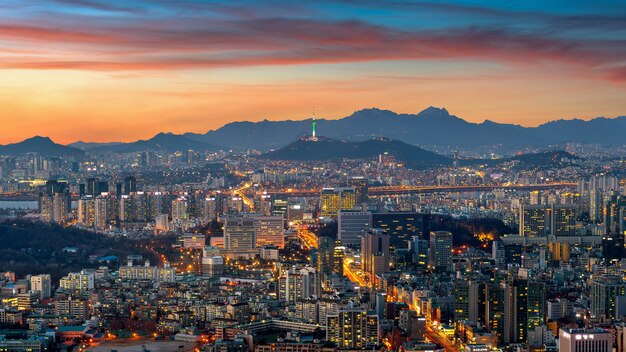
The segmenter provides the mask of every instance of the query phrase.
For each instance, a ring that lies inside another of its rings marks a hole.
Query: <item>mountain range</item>
[[[626,144],[626,116],[611,118],[600,117],[587,121],[578,119],[552,121],[536,127],[524,127],[519,125],[499,123],[487,120],[481,123],[472,123],[450,114],[446,109],[431,107],[416,114],[400,114],[387,110],[373,108],[356,111],[351,115],[337,120],[317,119],[317,133],[332,139],[357,142],[383,137],[418,146],[430,147],[475,148],[496,146],[509,151],[525,147],[558,147],[570,142],[586,144]],[[300,120],[245,122],[234,122],[203,134],[195,133],[174,134],[170,133],[160,133],[149,139],[125,143],[116,142],[104,143],[78,142],[65,146],[56,144],[46,137],[34,137],[19,143],[0,146],[0,154],[15,154],[41,151],[44,155],[55,156],[62,155],[83,156],[83,151],[128,153],[152,150],[170,152],[192,149],[198,151],[223,149],[244,150],[253,149],[268,151],[286,146],[304,136],[310,135],[312,119]]]
[[[220,149],[208,143],[191,139],[184,136],[171,133],[160,133],[147,140],[142,140],[126,143],[116,142],[100,144],[98,143],[91,143],[79,142],[69,145],[93,153],[104,153],[108,152],[123,153],[131,153],[147,151],[162,151],[172,153],[171,152],[193,150],[198,151],[215,150]]]
[[[35,136],[18,143],[4,145],[0,145],[0,155],[20,155],[28,153],[35,153],[50,157],[59,157],[63,156],[68,157],[81,158],[85,156],[85,152],[80,149],[55,143],[48,137]]]
[[[519,125],[499,123],[487,120],[481,123],[471,123],[451,114],[445,109],[430,107],[416,114],[399,114],[391,111],[378,109],[364,109],[338,120],[317,119],[317,134],[336,139],[354,141],[362,141],[377,137],[385,137],[420,146],[474,147],[500,145],[512,147],[562,145],[569,142],[612,144],[626,144],[626,116],[611,118],[600,117],[587,121],[577,119],[552,121],[536,127],[524,127]],[[279,148],[288,144],[301,137],[311,133],[311,119],[297,121],[284,121],[234,122],[204,134],[188,133],[184,134],[187,138],[233,149],[253,149],[266,150]]]

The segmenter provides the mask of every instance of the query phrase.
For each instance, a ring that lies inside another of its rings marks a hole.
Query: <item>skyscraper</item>
[[[429,266],[431,270],[436,272],[447,271],[450,260],[453,242],[453,236],[451,232],[443,231],[430,232],[430,257]]]
[[[123,194],[128,195],[132,193],[137,192],[137,181],[135,176],[126,176],[124,180],[124,185]]]
[[[371,282],[374,282],[375,277],[389,270],[390,255],[389,236],[385,234],[379,229],[372,229],[361,238],[362,262],[363,271],[371,275]]]
[[[348,186],[355,189],[355,198],[356,204],[362,204],[368,202],[368,179],[364,177],[360,176],[353,176],[348,178]]]
[[[321,206],[321,216],[323,217],[336,218],[339,210],[352,210],[356,204],[355,192],[354,188],[340,187],[335,188],[326,188],[322,189],[320,198]]]

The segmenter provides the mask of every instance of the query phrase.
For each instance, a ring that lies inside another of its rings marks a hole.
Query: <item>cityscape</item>
[[[324,1],[313,3],[282,2],[45,0],[31,3],[9,0],[0,13],[0,252],[0,351],[19,352],[358,352],[626,352],[626,115],[625,65],[626,5],[610,1],[597,8],[583,2],[532,4],[518,2]]]

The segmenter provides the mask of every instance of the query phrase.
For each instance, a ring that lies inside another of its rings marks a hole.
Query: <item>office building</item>
[[[519,230],[520,236],[535,237],[539,237],[551,235],[559,237],[564,236],[576,236],[576,208],[572,205],[523,205],[520,213]]]
[[[372,214],[372,227],[382,229],[390,236],[390,245],[394,248],[408,248],[408,242],[414,237],[423,238],[423,219],[421,215],[414,212],[390,212],[388,213],[376,213]]]
[[[285,231],[284,224],[284,220],[282,216],[254,216],[254,225],[256,241],[256,247],[263,247],[269,245],[273,245],[280,248],[284,248],[284,235]]]
[[[326,188],[322,189],[320,198],[321,204],[321,217],[336,218],[340,210],[353,210],[356,204],[356,197],[354,188],[342,187],[338,187],[334,188]]]
[[[240,250],[249,250],[255,248],[256,246],[255,227],[254,218],[242,217],[229,217],[225,219],[224,230],[224,249],[235,251]]]
[[[597,329],[560,329],[558,347],[559,352],[611,352],[613,345],[613,337],[611,333],[603,329],[595,328]]]
[[[348,178],[348,187],[355,189],[355,200],[356,204],[362,204],[368,202],[368,179],[364,177],[360,176],[354,176]]]
[[[443,231],[430,232],[430,254],[429,266],[431,271],[440,272],[447,271],[450,263],[451,254],[453,242],[453,236],[451,232]]]
[[[338,238],[343,246],[358,247],[361,245],[361,239],[372,227],[372,215],[370,212],[350,211],[343,210],[339,211],[338,224]]]
[[[361,238],[362,266],[364,272],[370,275],[371,282],[375,282],[375,277],[389,270],[390,255],[389,236],[383,233],[381,229],[372,229]]]

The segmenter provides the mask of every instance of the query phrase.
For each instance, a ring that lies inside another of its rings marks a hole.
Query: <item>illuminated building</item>
[[[354,188],[340,187],[335,188],[324,188],[321,192],[321,217],[337,217],[339,210],[352,210],[356,204],[356,197]]]
[[[224,230],[224,248],[228,250],[249,250],[255,248],[256,244],[255,229],[254,218],[234,217],[229,217],[225,219]]]
[[[31,291],[35,291],[39,293],[39,297],[41,300],[46,299],[51,297],[51,278],[49,274],[44,274],[40,275],[31,276],[30,283]]]
[[[617,310],[617,303],[618,297],[626,295],[626,283],[618,276],[608,275],[604,275],[596,279],[591,282],[591,292],[590,297],[591,301],[590,310],[591,316],[599,318],[603,317],[607,319],[614,320],[620,316]]]
[[[119,276],[121,279],[132,280],[150,280],[156,282],[175,282],[175,270],[166,262],[163,268],[151,266],[149,261],[145,262],[144,266],[134,266],[131,260],[129,260],[127,266],[121,266],[119,270]]]
[[[523,205],[520,215],[519,230],[521,236],[534,237],[539,237],[551,235],[559,237],[564,236],[576,236],[576,213],[575,206],[569,205]]]
[[[454,317],[455,321],[469,321],[477,324],[484,325],[485,321],[486,304],[485,300],[486,296],[486,287],[485,283],[474,280],[465,279],[454,282],[454,295],[455,299],[454,304]]]
[[[453,242],[453,236],[451,232],[443,231],[430,232],[430,255],[429,266],[432,271],[441,272],[447,271],[449,266]]]
[[[94,283],[95,277],[93,272],[83,270],[78,273],[70,273],[66,276],[61,278],[59,284],[60,288],[65,290],[72,291],[88,291],[94,289]]]
[[[344,264],[345,249],[347,249],[343,246],[341,246],[341,241],[337,240],[334,247],[333,252],[332,261],[333,259],[333,271],[341,276],[343,276],[344,268],[343,264]]]
[[[559,352],[610,352],[613,348],[613,337],[610,331],[602,329],[596,328],[594,329],[560,329],[558,343]]]
[[[269,245],[273,245],[280,248],[284,248],[284,235],[285,231],[284,224],[284,220],[282,216],[254,216],[254,227],[256,242],[256,247],[263,247]]]
[[[360,176],[354,176],[348,178],[348,186],[355,189],[355,200],[356,204],[362,204],[368,202],[368,179],[364,177]]]
[[[57,223],[67,221],[71,206],[71,196],[69,192],[69,187],[67,181],[49,180],[46,183],[45,192],[42,192],[39,197],[39,210],[43,221]]]
[[[331,315],[327,316],[326,331],[326,340],[336,343],[340,349],[363,349],[375,346],[379,344],[379,331],[378,316],[373,314],[369,314],[367,310],[351,308],[353,309],[340,309],[337,315]]]
[[[95,199],[91,196],[85,196],[78,201],[78,217],[77,219],[79,223],[86,227],[93,227],[95,223]]]
[[[372,215],[370,212],[354,211],[349,211],[343,210],[338,212],[338,239],[343,246],[359,247],[361,243],[361,239],[372,227]]]
[[[320,277],[318,272],[313,267],[296,268],[294,267],[284,272],[282,276],[279,279],[279,298],[287,302],[293,303],[301,299],[306,299],[315,296],[319,296],[321,287]]]
[[[179,197],[176,199],[172,200],[172,211],[171,215],[172,217],[172,221],[176,221],[187,220],[188,218],[188,212],[187,199],[183,197]]]
[[[407,248],[409,241],[414,237],[423,237],[423,219],[421,215],[414,212],[391,212],[389,213],[376,213],[372,214],[372,227],[383,229],[385,233],[389,235],[390,239],[390,245],[395,248]]]
[[[376,276],[388,271],[390,258],[389,236],[385,234],[379,229],[374,229],[361,237],[362,265],[363,271],[370,274],[372,283]]]

